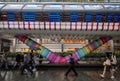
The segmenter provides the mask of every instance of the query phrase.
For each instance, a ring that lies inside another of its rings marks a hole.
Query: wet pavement
[[[78,68],[76,69],[78,73],[78,76],[74,76],[74,73],[72,72],[71,71],[67,77],[64,76],[64,75],[68,68],[49,68],[51,69],[47,68],[49,69],[40,69],[33,73],[35,74],[31,75],[30,74],[28,71],[25,75],[20,75],[20,74],[19,70],[0,70],[0,81],[120,81],[120,76],[119,78],[120,72],[120,70],[117,70],[116,74],[116,78],[112,80],[111,78],[110,80],[110,73],[108,72],[106,77],[104,78],[106,79],[102,79],[99,75],[101,72],[102,74],[102,68],[100,69],[101,68],[97,69],[82,69]]]

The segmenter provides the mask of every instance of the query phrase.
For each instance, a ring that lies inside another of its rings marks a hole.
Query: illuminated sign
[[[83,5],[66,5],[65,4],[64,9],[71,10],[71,9],[74,10],[81,10],[85,9],[81,6]]]
[[[102,5],[84,5],[84,8],[87,10],[99,10],[104,9]]]
[[[6,5],[3,9],[21,9],[23,5],[24,4],[10,4]]]
[[[104,5],[105,9],[110,10],[120,10],[120,5]]]
[[[46,10],[61,10],[63,8],[62,5],[58,5],[57,4],[53,5],[45,5],[44,8]]]
[[[35,9],[41,9],[43,5],[27,5],[23,8],[26,9],[32,9],[30,8]]]

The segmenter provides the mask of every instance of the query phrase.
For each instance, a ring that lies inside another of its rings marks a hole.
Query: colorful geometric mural
[[[70,58],[68,55],[64,57],[62,57],[48,49],[40,44],[34,41],[26,36],[22,35],[16,35],[15,37],[24,43],[28,46],[33,49],[38,50],[39,54],[45,58],[51,62],[49,63],[68,63],[69,62],[69,58]],[[72,53],[72,55],[74,59],[75,63],[76,62],[85,56],[99,47],[103,44],[107,42],[112,38],[110,37],[100,37],[100,38],[87,45],[82,48],[79,49]]]

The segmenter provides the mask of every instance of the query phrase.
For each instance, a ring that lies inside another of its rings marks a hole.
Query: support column
[[[89,44],[89,42],[87,38],[85,41],[85,45]]]
[[[61,39],[61,52],[64,52],[64,39]]]
[[[15,38],[13,39],[12,50],[14,52],[16,52],[16,39]]]
[[[61,52],[64,52],[64,43],[62,43],[61,46]]]
[[[110,49],[113,53],[114,51],[114,41],[112,40],[110,40]]]

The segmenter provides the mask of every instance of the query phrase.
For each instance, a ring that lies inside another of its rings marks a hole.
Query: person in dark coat
[[[68,74],[71,70],[74,72],[75,76],[78,76],[78,74],[74,68],[74,63],[75,65],[74,58],[72,56],[71,54],[69,60],[70,65],[69,68],[65,74],[66,78]]]
[[[16,56],[16,61],[14,65],[13,66],[14,69],[16,66],[20,66],[21,56],[19,52]]]
[[[20,71],[21,69],[21,75],[25,74],[24,73],[24,71],[25,69],[31,73],[32,76],[33,72],[31,68],[30,70],[29,63],[29,59],[28,54],[25,53],[24,55],[24,59],[21,66]]]

